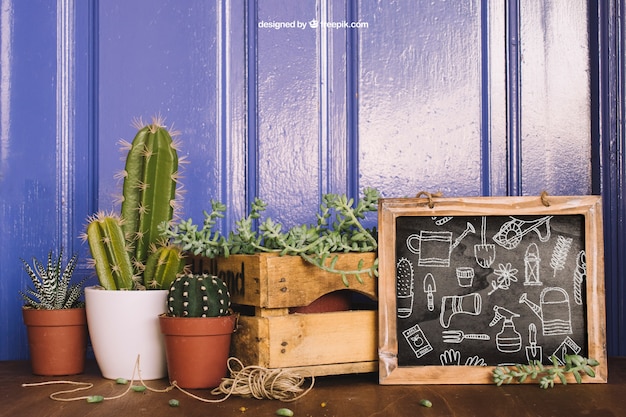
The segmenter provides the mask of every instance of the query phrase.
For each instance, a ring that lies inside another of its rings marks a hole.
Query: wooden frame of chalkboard
[[[568,354],[576,353],[600,361],[595,378],[584,377],[582,382],[607,382],[605,319],[603,237],[601,198],[596,196],[567,196],[436,198],[384,198],[379,200],[379,383],[384,384],[468,384],[493,383],[493,371],[498,365],[525,363],[537,359],[548,365],[553,355],[561,360]]]

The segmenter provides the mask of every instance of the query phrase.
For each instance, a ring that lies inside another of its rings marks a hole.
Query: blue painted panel
[[[441,191],[448,196],[481,194],[482,66],[487,64],[482,57],[481,9],[479,1],[421,3],[407,0],[387,3],[359,2],[359,20],[367,22],[369,27],[359,31],[359,155],[360,185],[378,187],[388,196],[411,196],[422,190]]]
[[[587,2],[579,1],[575,5],[567,1],[538,2],[530,0],[520,2],[520,53],[522,58],[520,63],[521,135],[521,192],[526,195],[540,194],[543,189],[555,195],[591,194],[591,116],[589,54],[589,44]]]
[[[553,194],[587,194],[591,192],[590,94],[587,5],[558,2],[507,2],[508,8],[479,2],[432,2],[428,5],[400,1],[384,5],[362,2],[359,11],[359,19],[370,22],[369,29],[359,31],[360,70],[359,79],[359,134],[361,183],[372,184],[393,195],[411,195],[421,190],[440,191],[449,196],[481,194],[488,190],[495,195],[531,195],[546,190]],[[484,177],[493,178],[491,187],[481,186],[480,166],[489,166]],[[503,174],[507,175],[507,187],[503,188]]]
[[[114,1],[100,2],[98,13],[99,24],[98,85],[98,105],[99,111],[97,132],[99,168],[99,209],[110,209],[121,187],[112,176],[123,167],[117,143],[120,138],[131,141],[136,131],[131,125],[132,118],[141,117],[147,122],[156,115],[164,116],[168,126],[180,131],[181,150],[191,163],[185,167],[183,182],[187,191],[184,215],[202,216],[201,207],[206,208],[210,198],[220,198],[221,159],[225,157],[218,124],[220,92],[219,54],[221,47],[218,43],[220,26],[217,2],[195,1],[161,1],[157,3],[142,1]]]
[[[325,137],[320,137],[321,127],[320,48],[321,30],[311,28],[308,22],[319,17],[319,10],[315,0],[295,2],[289,7],[284,7],[284,2],[279,0],[258,2],[256,40],[256,66],[257,112],[256,117],[257,129],[257,177],[253,179],[257,184],[257,194],[268,203],[270,208],[267,214],[289,224],[315,221],[310,209],[319,203],[320,185],[320,147]],[[294,210],[283,210],[290,205]]]

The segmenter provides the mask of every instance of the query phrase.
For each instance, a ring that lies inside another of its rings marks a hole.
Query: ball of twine
[[[313,388],[314,382],[314,378],[311,374],[311,382],[309,386],[305,387],[307,377],[291,371],[283,369],[270,369],[258,366],[244,366],[240,360],[232,356],[228,361],[228,368],[230,377],[224,378],[221,384],[211,392],[216,395],[218,394],[235,395],[246,397],[252,397],[258,399],[274,399],[286,402],[293,401],[305,395]]]

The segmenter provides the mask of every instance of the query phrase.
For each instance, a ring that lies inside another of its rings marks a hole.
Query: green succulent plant
[[[540,361],[536,360],[528,364],[518,364],[510,366],[497,366],[493,371],[493,380],[496,385],[508,384],[516,382],[522,383],[528,379],[531,380],[539,379],[539,386],[544,389],[555,387],[555,382],[560,382],[565,385],[567,384],[567,375],[571,373],[577,383],[581,383],[583,376],[595,377],[595,372],[593,368],[599,365],[598,361],[592,358],[589,359],[579,355],[572,354],[564,356],[565,365],[561,366],[556,356],[552,355],[550,359],[553,365],[549,366],[544,366]]]
[[[378,259],[371,265],[366,265],[362,260],[353,270],[343,270],[336,268],[337,253],[354,252],[374,252],[378,248],[376,228],[365,228],[361,222],[368,213],[377,211],[380,194],[375,188],[365,188],[363,197],[356,202],[344,195],[332,194],[323,195],[315,224],[295,226],[289,229],[267,216],[255,230],[255,223],[260,220],[268,204],[257,198],[252,202],[249,214],[235,223],[235,230],[226,238],[215,228],[218,219],[223,217],[226,207],[218,201],[211,201],[211,212],[204,211],[205,218],[202,226],[195,225],[191,218],[173,225],[163,223],[160,227],[161,233],[187,252],[211,258],[218,256],[228,257],[232,254],[250,254],[262,252],[274,252],[283,255],[296,255],[327,272],[339,274],[347,287],[349,276],[355,276],[361,282],[361,275],[378,276]]]
[[[69,260],[65,266],[62,265],[63,257],[63,250],[61,250],[57,258],[53,257],[53,252],[50,251],[45,265],[34,257],[32,266],[23,259],[21,259],[25,270],[30,278],[33,286],[28,288],[24,291],[19,292],[24,301],[26,306],[37,309],[51,310],[77,308],[84,305],[80,298],[83,293],[83,285],[86,280],[86,277],[78,283],[72,284],[71,279],[76,266],[78,255],[74,254]]]

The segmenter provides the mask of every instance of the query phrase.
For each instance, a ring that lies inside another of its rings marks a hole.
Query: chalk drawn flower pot
[[[166,311],[167,290],[127,291],[105,290],[100,287],[86,287],[85,293],[87,321],[95,357],[103,377],[109,379],[125,378],[131,380],[136,362],[139,356],[139,371],[143,380],[163,379],[167,374],[167,369],[164,342],[159,326],[158,316]],[[140,376],[135,372],[135,378]]]
[[[456,267],[456,273],[457,281],[460,287],[470,287],[472,286],[475,273],[474,269],[471,267]]]

